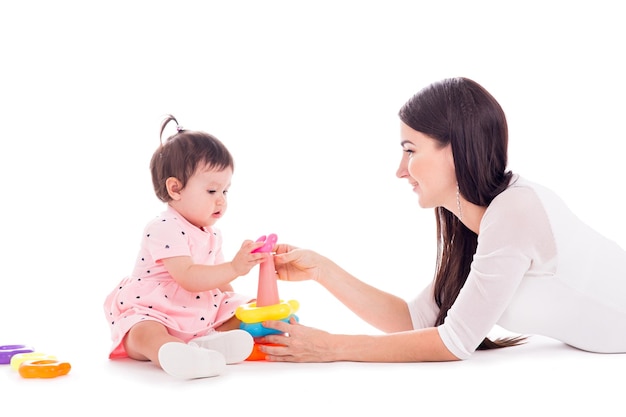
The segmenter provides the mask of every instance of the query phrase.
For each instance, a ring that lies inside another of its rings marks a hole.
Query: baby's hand
[[[237,276],[242,276],[247,274],[252,268],[265,260],[270,254],[261,252],[255,253],[251,253],[256,249],[263,246],[264,242],[254,242],[250,240],[245,240],[237,253],[231,262]]]

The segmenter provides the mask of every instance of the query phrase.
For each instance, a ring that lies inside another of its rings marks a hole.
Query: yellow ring
[[[10,363],[12,369],[18,370],[21,363],[27,360],[36,360],[45,359],[54,360],[57,358],[53,355],[50,355],[39,352],[28,352],[26,353],[22,353],[12,356]]]
[[[238,319],[245,323],[255,323],[262,322],[266,320],[281,320],[296,312],[299,307],[299,303],[295,300],[290,300],[287,302],[281,301],[280,303],[268,306],[258,307],[257,308],[256,303],[250,303],[239,306],[236,310],[235,314]]]

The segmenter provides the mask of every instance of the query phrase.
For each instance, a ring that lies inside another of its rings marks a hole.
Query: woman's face
[[[454,212],[456,208],[456,199],[457,183],[452,152],[450,143],[442,147],[438,141],[401,123],[401,145],[404,152],[396,175],[400,178],[406,178],[413,187],[413,191],[418,195],[420,206],[424,208],[444,207]]]

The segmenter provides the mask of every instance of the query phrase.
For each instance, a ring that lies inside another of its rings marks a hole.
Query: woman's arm
[[[354,361],[373,362],[401,362],[450,361],[459,359],[448,350],[439,335],[438,329],[433,327],[414,330],[407,303],[402,299],[375,288],[357,279],[329,259],[310,250],[301,249],[288,245],[277,245],[274,260],[279,279],[290,281],[315,280],[323,286],[340,301],[365,321],[377,328],[388,333],[383,335],[355,335],[333,334],[317,329],[301,325],[292,319],[290,323],[279,321],[266,321],[263,326],[278,330],[281,334],[268,335],[259,340],[261,351],[267,354],[267,361],[309,362]]]
[[[370,362],[409,362],[448,361],[459,360],[445,346],[439,335],[437,328],[430,328],[380,335],[349,335],[333,334],[298,324],[294,321],[290,324],[279,321],[271,321],[263,324],[269,327],[274,328],[284,333],[279,335],[267,335],[260,340],[259,350],[267,354],[266,360],[280,362],[322,362],[345,361]],[[278,344],[282,346],[271,346],[266,343]]]
[[[323,286],[335,297],[363,320],[378,329],[387,333],[404,331],[413,329],[410,314],[406,301],[401,298],[378,289],[359,280],[335,264],[332,264],[333,268],[329,268],[329,273],[322,276],[318,281]]]
[[[384,332],[399,332],[413,329],[408,307],[405,300],[371,286],[357,279],[329,259],[310,250],[301,249],[288,245],[278,245],[274,259],[277,272],[280,279],[290,281],[298,281],[312,279],[319,283],[348,308],[369,324]]]

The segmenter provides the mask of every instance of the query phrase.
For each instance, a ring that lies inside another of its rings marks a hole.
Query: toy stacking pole
[[[266,260],[259,265],[259,280],[258,284],[256,306],[261,307],[276,305],[280,303],[278,292],[277,282],[275,274],[275,267],[273,257],[269,256]],[[266,244],[254,251],[257,252],[262,252],[271,253],[273,247],[277,240],[276,235],[272,234],[265,240]]]
[[[273,258],[271,256],[259,265],[259,279],[257,293],[257,299],[256,303],[258,307],[261,307],[279,304],[280,301],[278,293],[277,282],[275,275],[275,268]]]

